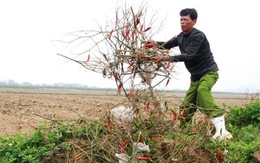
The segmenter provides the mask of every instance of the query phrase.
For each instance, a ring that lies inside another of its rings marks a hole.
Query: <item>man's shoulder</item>
[[[192,32],[190,33],[193,34],[203,34],[204,36],[204,32],[201,32],[203,31],[196,29],[198,28],[193,28]]]
[[[195,28],[194,28],[189,36],[189,38],[195,38],[193,37],[198,38],[205,38],[206,36],[203,32]]]
[[[177,36],[177,38],[183,37],[184,35],[183,31],[182,33],[181,31]]]

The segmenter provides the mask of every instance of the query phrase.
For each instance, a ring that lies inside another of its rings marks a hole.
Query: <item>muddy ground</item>
[[[98,119],[103,117],[108,113],[110,109],[119,104],[126,102],[126,97],[119,95],[114,91],[99,91],[54,89],[26,89],[4,88],[0,88],[0,135],[9,134],[14,134],[20,132],[26,132],[40,124],[44,121],[53,120],[76,120],[84,118],[85,119]],[[213,95],[218,105],[221,106],[224,104],[228,106],[240,106],[249,102],[251,98],[244,94],[240,94],[214,93]],[[163,95],[168,102],[170,107],[178,108],[178,106],[184,97],[184,93],[168,93]]]

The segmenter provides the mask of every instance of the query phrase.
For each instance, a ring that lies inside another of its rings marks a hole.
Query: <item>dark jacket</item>
[[[181,50],[181,55],[171,56],[170,58],[172,62],[184,62],[187,69],[190,72],[192,81],[196,81],[198,80],[204,75],[208,72],[213,71],[218,71],[218,67],[215,61],[212,53],[210,47],[209,43],[204,33],[200,31],[195,28],[193,28],[193,29],[188,35],[184,35],[183,31],[177,36],[166,42],[157,42],[157,44],[162,46],[167,49],[170,49],[174,47],[179,46],[180,52]]]

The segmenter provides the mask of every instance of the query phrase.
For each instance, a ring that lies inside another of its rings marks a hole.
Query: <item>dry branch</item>
[[[154,33],[153,31],[157,32],[160,30],[161,26],[157,29],[153,24],[155,21],[154,16],[149,20],[146,18],[147,14],[147,9],[142,5],[136,13],[132,7],[127,9],[119,8],[115,13],[115,20],[111,22],[103,28],[100,25],[99,30],[83,30],[70,33],[70,36],[74,36],[69,40],[60,42],[67,44],[67,47],[74,49],[69,55],[61,54],[57,54],[63,57],[79,64],[88,70],[101,74],[106,78],[114,79],[119,93],[123,90],[125,96],[129,98],[129,94],[134,90],[139,90],[144,92],[147,88],[149,89],[150,97],[155,100],[154,92],[157,86],[161,85],[164,81],[166,86],[172,77],[172,75],[174,64],[168,63],[155,63],[153,58],[158,55],[169,55],[167,50],[160,47],[157,47],[148,42]]]

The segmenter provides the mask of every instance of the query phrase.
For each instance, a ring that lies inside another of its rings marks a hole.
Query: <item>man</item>
[[[221,139],[232,138],[232,135],[225,129],[224,110],[216,106],[215,102],[211,94],[211,90],[213,86],[219,78],[218,71],[218,67],[215,61],[212,53],[210,47],[209,43],[204,33],[193,27],[197,21],[197,10],[188,8],[180,11],[180,23],[182,31],[180,34],[166,42],[158,42],[152,41],[155,45],[161,48],[171,49],[172,48],[178,46],[181,52],[181,55],[169,56],[159,56],[155,58],[157,62],[165,61],[180,62],[184,62],[187,69],[191,75],[191,81],[189,89],[186,93],[184,100],[181,106],[181,115],[184,116],[185,120],[181,122],[181,126],[183,126],[191,121],[193,116],[197,109],[197,108],[203,113],[210,117],[213,117],[211,121],[212,121],[216,129],[216,133],[213,137],[215,140],[218,136]]]

